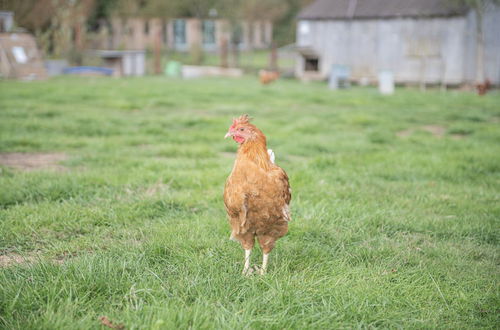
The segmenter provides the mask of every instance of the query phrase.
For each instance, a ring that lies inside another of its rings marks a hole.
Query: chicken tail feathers
[[[269,156],[272,163],[275,164],[275,155],[272,149],[268,149],[267,151]]]

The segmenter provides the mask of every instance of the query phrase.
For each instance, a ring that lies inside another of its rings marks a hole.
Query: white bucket
[[[380,93],[385,95],[389,95],[393,94],[395,89],[393,73],[390,71],[381,71],[378,76],[379,84],[379,91]]]

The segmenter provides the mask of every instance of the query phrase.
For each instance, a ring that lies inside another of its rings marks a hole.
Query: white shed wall
[[[483,27],[485,45],[484,54],[485,77],[495,84],[500,86],[500,6],[490,6],[486,12],[484,18],[484,29]],[[471,11],[467,17],[466,50],[466,60],[464,68],[466,80],[470,82],[475,82],[476,78],[476,38],[475,34],[476,28],[476,17],[475,12]]]
[[[320,56],[320,70],[323,77],[327,77],[333,64],[346,65],[351,68],[351,76],[355,79],[367,78],[374,81],[381,70],[389,70],[393,72],[397,82],[417,82],[422,79],[428,83],[439,83],[443,81],[448,84],[458,84],[466,81],[466,60],[469,61],[467,49],[469,20],[465,17],[454,17],[452,18],[428,18],[424,19],[410,18],[375,20],[355,20],[347,21],[331,20],[299,21],[297,35],[297,47],[312,47]],[[303,75],[304,62],[300,56],[296,68],[296,72],[299,77]],[[500,35],[500,30],[495,35]]]

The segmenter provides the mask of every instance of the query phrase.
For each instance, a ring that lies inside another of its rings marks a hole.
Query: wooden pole
[[[162,73],[161,70],[161,49],[162,37],[162,33],[161,29],[158,29],[157,33],[155,33],[154,52],[154,73],[158,75]]]
[[[228,66],[228,41],[226,37],[223,37],[221,43],[220,62],[221,67],[223,68],[227,68]]]
[[[278,66],[278,56],[276,44],[273,41],[271,45],[270,61],[269,66],[271,71],[278,71],[279,67]]]

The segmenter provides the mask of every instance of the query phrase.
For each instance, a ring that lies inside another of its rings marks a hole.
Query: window
[[[319,58],[307,57],[305,59],[305,71],[319,71]]]
[[[204,20],[202,23],[203,43],[203,44],[208,45],[214,45],[215,43],[215,21],[209,20]]]
[[[144,34],[147,34],[145,35],[149,34],[149,21],[145,21],[144,28]]]
[[[186,43],[186,24],[185,20],[177,19],[175,20],[174,21],[174,27],[173,25],[174,31],[174,41],[176,45],[185,45]]]
[[[243,27],[241,23],[237,23],[231,32],[231,43],[234,45],[238,45],[244,41],[243,38]]]
[[[309,34],[310,30],[310,25],[308,21],[300,21],[299,24],[299,32],[301,35],[305,35]]]

